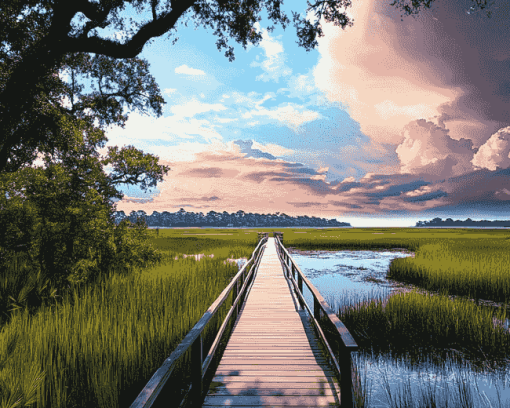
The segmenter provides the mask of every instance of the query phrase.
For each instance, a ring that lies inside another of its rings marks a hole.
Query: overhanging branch
[[[79,37],[77,38],[68,38],[66,41],[66,52],[85,52],[106,55],[115,58],[134,58],[141,52],[144,46],[150,39],[163,35],[173,28],[178,20],[197,0],[184,0],[179,2],[172,10],[154,20],[151,21],[142,26],[138,31],[130,40],[123,44],[113,40],[101,38],[96,36],[88,38]]]

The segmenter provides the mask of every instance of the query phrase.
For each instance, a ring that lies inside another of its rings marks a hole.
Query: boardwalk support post
[[[353,407],[353,398],[352,375],[352,361],[351,352],[348,350],[340,350],[339,357],[339,362],[341,374],[341,401],[342,407]]]

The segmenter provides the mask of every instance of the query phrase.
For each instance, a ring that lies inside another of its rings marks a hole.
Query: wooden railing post
[[[340,344],[340,348],[338,362],[340,367],[341,377],[341,404],[342,408],[353,408],[353,404],[352,373],[352,359],[350,350],[345,350]]]
[[[320,305],[316,297],[314,295],[314,318],[318,321],[320,321],[321,314],[320,313],[321,310]]]
[[[203,353],[203,346],[202,335],[201,333],[193,343],[191,350],[191,375],[192,391],[191,402],[193,407],[199,407],[202,405],[203,389],[202,373]]]
[[[236,281],[236,283],[233,288],[232,293],[233,293],[232,300],[232,304],[233,306],[238,296],[239,290],[239,284],[238,286],[239,281]],[[238,315],[238,310],[239,303],[236,304],[234,311],[234,321],[237,319]]]

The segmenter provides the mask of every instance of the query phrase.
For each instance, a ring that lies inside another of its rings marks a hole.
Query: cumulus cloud
[[[142,209],[149,213],[153,211],[170,211],[189,206],[204,212],[212,210],[234,212],[241,209],[247,212],[261,212],[266,213],[272,209],[292,215],[310,215],[330,217],[341,217],[356,215],[424,217],[424,213],[452,216],[459,212],[466,215],[466,207],[471,217],[496,209],[500,212],[510,201],[510,169],[492,171],[485,169],[439,180],[431,180],[417,174],[402,174],[384,175],[372,173],[356,181],[354,177],[349,177],[340,182],[328,184],[325,179],[324,169],[315,170],[298,163],[263,156],[269,154],[253,148],[260,154],[249,155],[244,152],[252,141],[240,141],[225,143],[215,141],[211,143],[186,142],[174,147],[155,146],[161,158],[161,163],[171,166],[171,171],[158,186],[157,193],[149,197],[140,196],[128,197],[117,203],[117,209],[127,211]]]
[[[176,68],[175,69],[175,73],[180,74],[191,76],[206,76],[205,72],[199,69],[192,68],[184,64]]]
[[[490,137],[479,149],[477,153],[473,156],[472,164],[478,168],[484,168],[495,171],[498,168],[505,169],[510,167],[510,127],[501,129]]]
[[[351,12],[355,20],[355,25],[344,31],[328,24],[325,28],[325,37],[319,41],[320,60],[314,72],[316,85],[327,94],[328,100],[341,102],[349,107],[349,115],[360,123],[362,132],[379,142],[398,144],[401,140],[401,128],[411,120],[429,117],[439,113],[437,107],[441,104],[451,101],[456,95],[456,91],[441,86],[428,84],[425,79],[433,74],[430,65],[422,61],[418,63],[407,57],[399,44],[399,32],[398,25],[405,26],[413,24],[418,32],[422,29],[419,21],[403,22],[377,12],[375,2],[371,0],[361,0],[353,4]]]
[[[329,24],[324,27],[325,36],[319,40],[320,60],[314,71],[316,85],[323,90],[330,101],[337,101],[347,105],[352,118],[359,122],[362,132],[379,142],[397,144],[402,143],[402,128],[409,122],[420,119],[434,120],[436,124],[449,129],[452,140],[471,139],[475,147],[482,145],[497,129],[510,125],[508,114],[510,107],[510,90],[507,79],[510,74],[509,55],[507,45],[510,40],[510,32],[504,24],[494,24],[493,20],[481,15],[467,15],[464,1],[437,2],[433,11],[423,11],[419,18],[405,18],[401,21],[400,12],[388,2],[373,0],[358,0],[348,9],[355,21],[354,26],[344,30]]]
[[[465,173],[473,169],[470,162],[473,156],[474,152],[471,141],[463,139],[459,140],[455,140],[450,137],[448,130],[442,128],[429,121],[423,120],[419,120],[409,123],[404,129],[404,141],[396,148],[396,152],[400,160],[402,173],[425,174],[438,178],[443,178]]]

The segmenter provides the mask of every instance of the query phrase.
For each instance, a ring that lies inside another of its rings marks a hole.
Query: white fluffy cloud
[[[201,141],[222,140],[222,136],[215,130],[215,125],[206,120],[200,120],[190,117],[181,117],[176,115],[165,117],[156,118],[149,116],[145,116],[135,112],[130,115],[124,129],[119,127],[115,127],[108,130],[107,134],[109,141],[108,145],[141,144],[150,144],[154,141],[159,140],[163,140],[167,142],[182,139],[197,139]]]
[[[182,65],[176,68],[175,69],[175,73],[193,76],[205,76],[206,74],[204,71],[197,69],[189,67],[186,65]]]
[[[501,129],[490,137],[479,149],[477,153],[473,156],[472,164],[479,168],[486,168],[495,171],[498,167],[504,169],[510,167],[510,127],[506,127]]]
[[[458,89],[443,85],[437,80],[438,67],[433,64],[436,60],[424,58],[415,59],[407,54],[419,51],[420,40],[430,33],[424,25],[423,18],[401,22],[399,17],[380,11],[390,9],[389,3],[376,0],[357,0],[348,11],[355,21],[354,26],[344,30],[327,23],[324,27],[325,36],[319,39],[320,60],[314,69],[315,83],[326,95],[329,100],[340,102],[348,106],[350,116],[359,123],[363,133],[379,142],[397,144],[401,142],[401,132],[403,127],[412,120],[431,117],[439,114],[438,108],[441,104],[451,102],[459,94]],[[446,68],[440,75],[448,75]],[[409,28],[406,34],[401,33],[405,28]]]
[[[283,46],[280,42],[270,36],[266,29],[262,29],[262,40],[259,45],[264,49],[266,59],[261,62],[255,61],[251,63],[251,67],[259,67],[265,72],[262,74],[257,76],[255,80],[261,80],[265,82],[272,81],[278,82],[280,77],[290,76],[292,72],[291,68],[285,65],[285,59]]]

